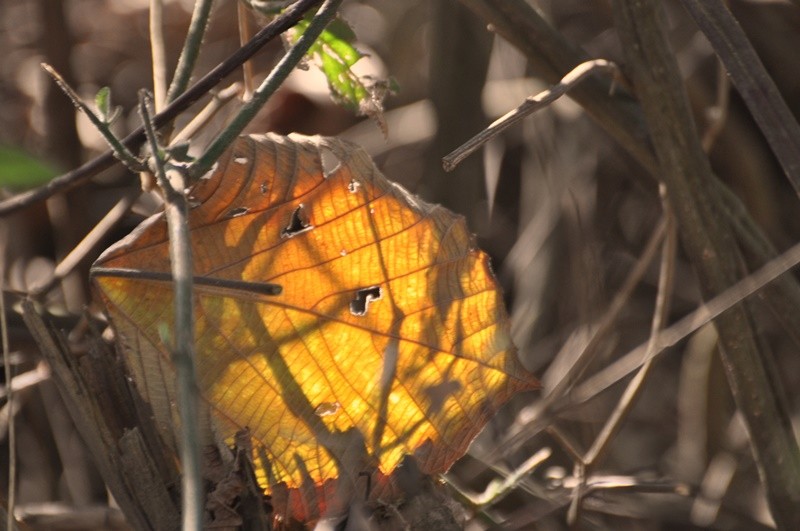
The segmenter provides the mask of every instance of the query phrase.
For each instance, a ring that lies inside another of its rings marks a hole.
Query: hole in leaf
[[[381,299],[382,295],[381,287],[377,286],[374,286],[360,289],[356,292],[354,299],[350,303],[350,312],[356,316],[362,316],[366,315],[370,303]]]
[[[280,234],[282,238],[290,238],[314,228],[305,218],[304,213],[304,207],[301,203],[293,212],[288,225],[282,230]]]
[[[246,214],[249,210],[249,208],[245,207],[238,207],[232,209],[227,213],[226,217],[231,218],[237,217]]]
[[[336,171],[337,171],[341,164],[339,159],[334,152],[327,148],[323,147],[320,150],[320,158],[324,177],[327,178]]]
[[[351,193],[356,193],[361,185],[357,180],[353,179],[352,178],[348,185],[348,191]]]
[[[340,411],[341,407],[340,402],[321,402],[315,409],[314,413],[318,416],[322,417],[334,415]]]
[[[243,165],[248,163],[248,159],[244,157],[235,157],[234,160],[234,162],[238,164]]]
[[[261,194],[266,194],[268,191],[268,187],[266,182],[262,182],[259,187]]]

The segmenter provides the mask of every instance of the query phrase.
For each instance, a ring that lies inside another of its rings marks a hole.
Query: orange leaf
[[[375,472],[373,496],[379,496],[387,478],[407,454],[415,456],[423,473],[445,472],[464,452],[491,415],[516,392],[538,387],[537,381],[521,367],[510,339],[508,318],[486,255],[475,247],[463,219],[440,206],[425,203],[383,177],[360,147],[332,138],[270,135],[240,138],[219,162],[215,173],[195,186],[190,198],[200,204],[189,213],[196,283],[195,294],[197,368],[202,395],[211,409],[211,431],[229,443],[237,431],[248,427],[253,438],[254,460],[261,484],[273,493],[289,493],[293,506],[285,511],[306,520],[345,502],[341,477],[354,484],[364,472]],[[134,233],[105,252],[92,270],[140,392],[151,404],[163,438],[176,448],[175,378],[168,344],[174,317],[166,225],[160,214],[144,222]],[[280,294],[269,294],[270,284],[282,286]]]

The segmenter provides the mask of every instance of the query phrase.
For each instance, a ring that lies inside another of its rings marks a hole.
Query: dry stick
[[[722,0],[682,0],[682,4],[711,44],[714,50],[727,69],[732,82],[742,97],[796,192],[800,196],[800,126],[779,91],[744,32]]]
[[[141,161],[111,132],[109,123],[98,117],[90,107],[83,102],[78,94],[72,89],[58,72],[48,64],[41,62],[41,67],[52,77],[60,89],[66,94],[73,104],[79,111],[83,112],[110,146],[115,156],[133,172],[143,171],[144,167]]]
[[[496,120],[485,129],[446,156],[442,160],[445,171],[452,171],[458,164],[491,139],[531,114],[547,106],[564,95],[590,75],[596,73],[610,73],[614,79],[622,78],[618,66],[612,62],[602,59],[597,59],[584,62],[575,67],[556,84],[534,96],[530,96],[519,106]]]
[[[545,429],[550,436],[563,448],[573,461],[573,478],[575,478],[575,483],[571,486],[572,490],[569,497],[569,503],[567,513],[567,521],[572,528],[578,520],[579,504],[584,495],[587,491],[587,483],[588,479],[582,453],[578,450],[578,446],[571,436],[566,432],[561,429],[555,424],[550,424]]]
[[[195,5],[190,22],[190,26],[179,58],[173,78],[167,93],[166,100],[169,104],[186,91],[197,60],[214,0],[195,0]]]
[[[771,282],[800,263],[800,243],[772,261],[719,296],[713,299],[679,321],[660,334],[655,347],[649,342],[640,346],[595,375],[579,386],[568,398],[557,401],[552,407],[552,412],[557,413],[577,404],[590,400],[609,387],[622,379],[669,348],[674,346],[683,339],[737,304],[747,297],[761,290]],[[547,419],[540,417],[525,432],[512,435],[510,444],[515,447],[533,433],[538,432]]]
[[[667,41],[659,5],[653,0],[616,0],[613,4],[616,25],[634,84],[644,112],[661,169],[661,177],[666,185],[674,211],[680,225],[682,242],[698,275],[704,298],[710,299],[732,286],[743,276],[743,260],[727,222],[718,216],[717,198],[710,184],[714,177],[708,160],[700,144],[676,61]],[[721,357],[737,406],[742,413],[750,435],[751,446],[772,513],[778,527],[784,529],[800,529],[800,454],[783,401],[784,396],[779,381],[771,381],[764,350],[760,349],[748,303],[735,307],[719,316],[716,322],[720,337]]]
[[[248,12],[243,1],[238,1],[237,5],[238,27],[240,39],[240,45],[244,45],[251,37],[251,30],[248,16]],[[245,101],[250,99],[254,90],[254,78],[252,62],[248,60],[242,65],[243,69],[243,79],[244,91],[243,98]]]
[[[193,162],[190,171],[190,180],[197,179],[208,171],[223,153],[242,132],[272,95],[301,60],[334,17],[343,0],[325,0],[322,5],[309,24],[303,34],[281,59],[262,82],[254,93],[252,98],[243,105],[237,114],[220,134],[213,140],[204,153]]]
[[[0,304],[0,334],[2,343],[3,363],[5,375],[7,392],[8,428],[8,442],[9,446],[8,455],[9,464],[8,477],[8,499],[7,516],[5,524],[7,530],[15,529],[14,511],[16,499],[16,433],[14,409],[13,369],[10,357],[10,349],[8,335],[8,327],[5,302],[5,294],[2,288],[5,282],[5,252],[0,257]]]
[[[73,271],[79,264],[102,240],[108,233],[125,215],[138,198],[140,190],[135,193],[130,193],[122,197],[78,244],[57,264],[52,276],[44,286],[34,288],[29,295],[34,300],[51,290],[59,282]]]
[[[655,350],[660,332],[666,326],[673,286],[675,261],[677,250],[677,227],[666,194],[666,190],[662,184],[660,189],[666,224],[666,235],[662,248],[660,272],[654,312],[652,321],[650,338],[647,344],[648,355]],[[643,384],[649,375],[654,364],[654,358],[649,358],[640,368],[636,375],[628,384],[616,407],[605,423],[589,449],[581,458],[583,474],[591,473],[608,448],[610,442],[619,431],[625,418],[632,408],[644,388]],[[576,523],[581,500],[585,490],[581,488],[575,490],[570,514],[574,517],[569,523]],[[585,477],[580,483],[585,487]]]
[[[487,509],[498,502],[514,489],[521,489],[534,497],[541,498],[542,492],[535,492],[526,484],[525,478],[551,456],[552,452],[550,448],[545,447],[540,449],[520,465],[513,470],[485,463],[487,467],[495,472],[502,479],[493,479],[482,493],[474,494],[464,490],[446,474],[442,476],[442,480],[449,486],[456,501],[468,508],[474,513],[472,518],[481,520],[491,527],[498,527],[502,524],[497,521]]]
[[[476,494],[467,493],[445,478],[449,485],[458,493],[459,497],[474,509],[480,509],[484,507],[492,505],[498,502],[514,489],[524,478],[550,457],[552,453],[551,449],[546,447],[540,449],[513,470],[505,474],[502,479],[495,479],[490,482],[482,493]]]
[[[484,20],[492,31],[511,43],[526,56],[530,69],[549,83],[555,84],[577,65],[591,59],[587,54],[568,41],[533,8],[528,0],[459,0]],[[604,127],[642,166],[655,173],[656,163],[640,113],[635,101],[626,96],[624,90],[611,94],[612,81],[603,77],[589,77],[570,92],[570,97],[582,106],[588,114]]]
[[[571,394],[568,400],[570,404],[580,404],[596,396],[637,369],[646,361],[659,355],[667,349],[676,345],[685,338],[768,285],[800,264],[800,242],[756,271],[719,295],[708,301],[660,333],[655,350],[648,355],[647,344],[642,344],[594,375],[578,386]],[[556,411],[564,409],[568,404],[561,403],[553,407]]]
[[[241,83],[237,82],[217,92],[211,90],[212,99],[186,126],[173,137],[170,143],[171,146],[190,139],[204,126],[211,120],[222,107],[234,98],[241,93],[242,87]]]
[[[647,356],[655,350],[661,330],[666,326],[674,281],[674,270],[678,244],[676,223],[667,199],[664,197],[665,191],[663,185],[661,187],[666,221],[666,236],[663,243],[660,270],[655,308],[652,321],[650,338],[647,344]],[[642,385],[649,374],[652,367],[654,358],[650,358],[639,370],[635,377],[629,383],[619,402],[618,406],[606,422],[603,428],[584,457],[584,461],[589,468],[593,467],[602,456],[610,441],[616,434],[621,426],[622,420],[630,410],[640,393]]]
[[[460,0],[485,21],[491,29],[524,53],[531,69],[550,83],[555,83],[576,65],[588,59],[586,54],[567,40],[557,31],[525,0]],[[571,97],[654,177],[658,176],[659,170],[640,108],[635,101],[621,91],[611,96],[609,81],[600,77],[590,77],[570,92]],[[715,177],[711,183],[722,216],[733,225],[738,241],[746,253],[749,268],[754,271],[776,257],[778,253],[749,215],[741,200]],[[767,287],[763,296],[769,308],[787,332],[800,346],[800,284],[792,277],[783,277],[774,285]]]
[[[727,119],[729,109],[730,91],[730,80],[723,64],[718,61],[717,66],[717,74],[716,101],[714,105],[706,109],[705,114],[708,124],[707,128],[702,137],[702,146],[706,154],[710,152],[718,136],[723,129]]]
[[[121,367],[107,356],[100,356],[99,363],[75,364],[78,360],[67,348],[62,335],[54,333],[53,326],[45,323],[30,299],[23,299],[21,303],[24,321],[52,372],[52,379],[57,386],[70,413],[109,488],[134,529],[177,529],[180,518],[168,490],[172,472],[162,475],[156,468],[156,462],[167,465],[166,453],[159,459],[152,452],[162,450],[158,442],[154,448],[145,447],[141,427],[125,428],[138,422],[135,401],[129,392]],[[109,375],[116,384],[112,393],[106,397]],[[150,427],[146,432],[155,433],[155,426],[146,417],[142,422]],[[94,342],[94,347],[102,348],[101,342]]]
[[[520,416],[524,428],[511,434],[505,443],[497,447],[507,450],[509,446],[516,449],[531,436],[546,427],[557,404],[563,401],[569,392],[597,354],[599,345],[607,333],[611,331],[617,318],[658,252],[666,231],[666,220],[662,219],[652,233],[641,255],[594,330],[593,334],[578,357],[554,387],[538,402],[523,411]],[[490,463],[496,460],[495,452],[490,452],[487,459]],[[576,462],[580,462],[580,453],[575,450]],[[559,434],[558,429],[554,427],[555,435]],[[567,437],[560,437],[562,441]]]
[[[171,270],[174,281],[175,313],[173,359],[176,367],[178,408],[181,424],[180,458],[183,467],[182,486],[182,518],[184,531],[201,529],[203,522],[203,487],[200,469],[200,448],[198,422],[199,414],[198,393],[194,346],[195,339],[192,285],[193,270],[188,221],[188,203],[184,194],[174,189],[167,178],[163,162],[159,155],[159,148],[148,107],[150,96],[146,91],[141,91],[139,107],[156,169],[156,177],[165,197],[165,216],[168,228]]]
[[[152,68],[155,108],[157,113],[161,111],[166,104],[167,90],[167,77],[166,54],[164,38],[163,17],[163,0],[150,0],[149,23],[149,32],[151,44]]]
[[[7,399],[9,390],[13,390],[14,393],[19,392],[38,385],[42,382],[50,379],[50,370],[48,366],[45,362],[40,361],[35,368],[20,374],[16,375],[2,387],[0,387],[0,399]],[[13,357],[13,351],[11,354]]]
[[[641,256],[636,263],[600,320],[586,346],[567,372],[542,400],[545,411],[555,400],[563,396],[578,380],[594,358],[601,342],[607,333],[611,331],[617,318],[629,299],[634,290],[646,272],[650,264],[655,257],[665,234],[666,222],[662,219],[653,232],[643,251]]]
[[[207,74],[188,90],[178,97],[160,113],[153,117],[154,127],[159,128],[171,122],[181,113],[202,97],[228,75],[240,67],[242,63],[251,57],[266,44],[298,22],[308,10],[323,0],[298,0],[256,34],[254,38]],[[108,151],[77,168],[53,179],[43,186],[15,196],[0,202],[0,217],[10,214],[33,203],[47,198],[55,194],[69,189],[113,166],[115,161],[112,151]],[[139,127],[120,142],[131,151],[136,152],[145,140],[144,127]]]

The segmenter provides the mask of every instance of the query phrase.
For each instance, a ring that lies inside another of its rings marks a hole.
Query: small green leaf
[[[100,119],[106,124],[110,125],[117,119],[121,112],[120,106],[112,107],[111,100],[111,91],[109,87],[103,87],[95,94],[95,103]]]
[[[33,188],[45,183],[57,175],[57,171],[53,168],[21,150],[13,148],[0,146],[0,188],[22,189]]]
[[[364,55],[351,44],[355,36],[347,24],[338,18],[324,31],[308,52],[309,59],[317,65],[327,78],[331,96],[335,101],[349,108],[359,115],[365,115],[374,118],[385,132],[385,125],[382,118],[383,107],[382,102],[393,86],[390,81],[374,79],[366,76],[358,76],[351,69]],[[288,33],[290,42],[295,43],[308,28],[309,20],[305,19],[299,23]]]
[[[105,86],[98,90],[95,96],[95,104],[97,108],[100,115],[104,117],[108,115],[110,111],[110,100],[111,92],[109,87]]]

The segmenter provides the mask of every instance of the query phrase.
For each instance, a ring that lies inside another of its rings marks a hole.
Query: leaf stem
[[[170,147],[182,142],[189,141],[194,135],[214,117],[219,110],[231,100],[242,93],[242,83],[236,82],[231,85],[219,91],[211,90],[211,99],[202,110],[197,113],[187,125],[171,138]]]
[[[191,178],[196,179],[206,173],[220,156],[241,133],[277,89],[301,60],[333,18],[342,0],[325,0],[306,30],[297,42],[283,57],[253,94],[251,99],[244,104],[241,109],[224,131],[219,134],[206,151],[193,164],[191,170]]]
[[[193,276],[192,254],[188,223],[188,203],[182,189],[176,190],[168,180],[158,144],[149,109],[151,95],[143,90],[140,94],[139,110],[142,115],[145,131],[153,157],[158,183],[164,192],[166,204],[165,215],[168,227],[171,269],[174,282],[175,314],[173,358],[176,367],[178,408],[181,422],[180,456],[183,469],[182,482],[182,510],[183,530],[201,530],[203,521],[203,489],[200,471],[200,442],[198,422],[199,413],[194,345]]]
[[[197,101],[230,74],[240,67],[242,63],[251,57],[265,45],[298,22],[310,8],[322,0],[297,0],[280,15],[259,31],[249,42],[204,76],[188,90],[179,96],[160,113],[153,117],[153,122],[156,128],[164,126]],[[76,186],[82,182],[113,166],[115,162],[113,151],[108,151],[77,168],[59,176],[42,186],[24,193],[18,194],[0,202],[0,217],[13,213],[31,204]],[[144,130],[141,126],[122,139],[121,143],[132,151],[138,151],[145,139]]]
[[[186,39],[177,64],[175,73],[167,93],[167,103],[170,103],[186,91],[198,56],[209,18],[213,0],[196,0]]]
[[[46,63],[41,63],[41,67],[49,74],[78,110],[84,113],[109,145],[115,157],[128,167],[131,171],[138,172],[144,169],[143,163],[136,157],[131,152],[111,131],[108,123],[102,120],[84,103],[76,92],[72,89],[58,72],[53,67]]]

